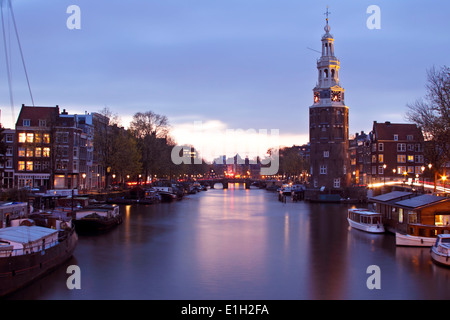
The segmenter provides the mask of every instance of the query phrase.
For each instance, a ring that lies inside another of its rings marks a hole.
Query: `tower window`
[[[335,178],[333,182],[334,182],[333,186],[335,187],[333,188],[340,188],[340,178]]]
[[[324,70],[325,78],[328,78],[328,69],[326,69]]]
[[[331,69],[331,77],[334,78],[335,76],[335,70],[333,69]]]

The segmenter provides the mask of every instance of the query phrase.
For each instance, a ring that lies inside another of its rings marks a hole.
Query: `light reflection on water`
[[[73,259],[50,275],[15,294],[12,299],[257,299],[450,299],[450,270],[435,265],[430,261],[429,248],[396,248],[393,234],[373,235],[349,228],[346,219],[347,205],[296,202],[280,203],[274,193],[256,189],[246,190],[241,185],[231,185],[229,190],[216,189],[189,196],[179,202],[146,206],[123,206],[124,223],[108,233],[94,236],[81,236]],[[67,277],[65,270],[69,264],[79,264],[82,274],[82,290],[69,291],[65,284]],[[378,265],[381,269],[381,290],[369,290],[366,285],[367,276],[366,270],[369,265]]]

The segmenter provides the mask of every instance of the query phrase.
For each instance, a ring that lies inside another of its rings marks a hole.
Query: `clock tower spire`
[[[337,192],[350,184],[350,170],[348,152],[348,108],[344,102],[344,90],[340,85],[339,77],[340,61],[336,58],[334,50],[334,36],[330,33],[331,29],[329,22],[329,11],[327,6],[326,17],[326,24],[324,28],[325,33],[322,37],[322,50],[320,58],[317,60],[318,82],[313,90],[314,96],[313,104],[310,108],[310,125],[311,165],[312,184],[314,188],[319,188],[324,187],[329,190],[333,190]]]

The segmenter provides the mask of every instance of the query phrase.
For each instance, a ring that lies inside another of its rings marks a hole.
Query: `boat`
[[[192,188],[196,190],[196,192],[198,192],[202,191],[203,188],[200,183],[196,181],[197,182],[195,182],[192,184]]]
[[[2,297],[10,294],[51,272],[71,257],[78,242],[78,238],[71,220],[67,214],[62,212],[58,213],[43,213],[35,214],[15,220],[11,221],[12,226],[0,229],[0,296]]]
[[[104,231],[112,228],[122,223],[123,219],[118,205],[98,205],[86,206],[85,208],[78,210],[74,213],[75,217],[74,222],[77,232],[83,232]]]
[[[450,234],[439,234],[436,239],[435,244],[432,246],[431,251],[431,257],[434,262],[438,264],[446,266],[450,266]]]
[[[361,230],[366,232],[373,233],[384,233],[385,231],[382,221],[382,215],[379,213],[371,211],[367,209],[361,208],[353,208],[348,210],[348,214],[347,218],[349,225],[353,228]]]
[[[283,184],[281,188],[279,189],[280,195],[285,196],[291,196],[292,194],[292,188],[290,184]]]
[[[139,204],[153,204],[161,202],[161,197],[157,191],[153,188],[149,188],[144,191],[144,198],[139,200]]]
[[[399,246],[425,247],[429,247],[433,246],[436,241],[436,237],[434,236],[417,236],[409,234],[399,233],[401,232],[395,232],[396,245]]]
[[[152,187],[158,192],[161,197],[161,201],[164,202],[170,202],[176,199],[177,199],[177,194],[173,191],[172,187],[156,186]]]

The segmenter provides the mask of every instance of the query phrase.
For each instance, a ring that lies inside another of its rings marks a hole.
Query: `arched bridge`
[[[243,183],[245,187],[245,189],[250,189],[251,183],[255,182],[260,180],[256,180],[247,178],[215,178],[213,179],[199,179],[198,182],[204,185],[209,185],[211,189],[214,189],[214,185],[218,183],[222,183],[223,189],[228,189],[228,184],[231,183]]]

